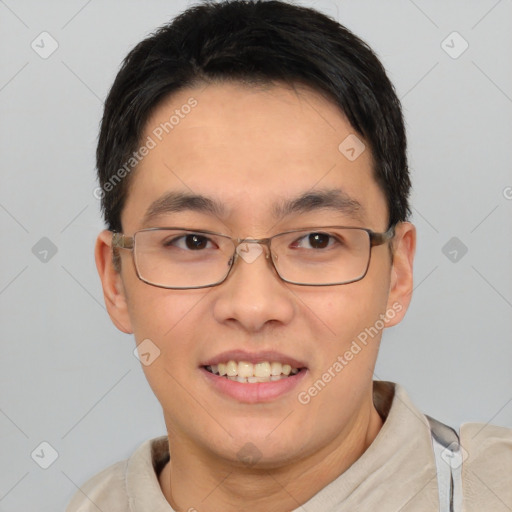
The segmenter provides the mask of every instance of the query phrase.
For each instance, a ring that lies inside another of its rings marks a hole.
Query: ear
[[[390,287],[387,306],[387,311],[393,310],[396,314],[385,323],[387,327],[398,324],[404,317],[412,297],[413,285],[413,263],[416,246],[416,230],[414,225],[408,222],[400,222],[395,229],[395,236],[392,243],[393,253],[393,259],[391,271]]]
[[[113,264],[111,243],[112,231],[104,230],[97,237],[95,248],[95,259],[97,268],[102,284],[104,299],[110,318],[117,328],[123,332],[129,334],[133,334],[128,308],[127,299],[120,272],[117,271]]]

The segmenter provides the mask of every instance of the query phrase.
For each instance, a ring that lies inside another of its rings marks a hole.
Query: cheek
[[[131,306],[133,313],[132,319],[135,338],[143,371],[149,384],[158,400],[162,403],[164,409],[177,412],[184,407],[189,407],[183,387],[196,367],[197,359],[195,337],[201,335],[201,323],[195,316],[201,298],[197,292],[176,294],[179,292],[151,287],[150,293],[140,294]]]
[[[309,307],[312,317],[316,316],[327,327],[325,331],[335,347],[339,350],[350,344],[360,333],[374,324],[385,311],[388,293],[388,281],[371,279],[372,275],[367,275],[364,279],[358,282],[333,288],[329,291],[311,297],[305,302]]]
[[[194,315],[196,307],[201,301],[205,294],[205,290],[191,290],[181,291],[158,288],[139,281],[130,289],[128,305],[129,313],[137,343],[148,337],[157,340],[159,344],[165,345],[177,335],[180,331]],[[189,324],[188,329],[191,332]]]
[[[185,382],[195,367],[199,357],[195,352],[197,348],[194,338],[200,336],[202,329],[200,320],[196,318],[198,308],[204,295],[205,291],[192,291],[182,292],[155,288],[142,283],[147,289],[138,289],[133,293],[129,308],[135,340],[138,350],[142,368],[149,383],[155,394],[160,400],[169,395],[169,390],[175,389],[181,382]]]

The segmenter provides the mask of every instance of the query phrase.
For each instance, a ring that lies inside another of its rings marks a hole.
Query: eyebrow
[[[273,206],[272,213],[275,218],[296,214],[301,214],[319,210],[328,210],[337,212],[350,217],[356,220],[362,220],[364,209],[361,203],[340,189],[323,189],[310,192],[306,192],[295,198],[288,200],[283,200]]]
[[[338,189],[324,189],[306,192],[292,199],[283,199],[273,205],[271,212],[274,218],[280,218],[288,216],[322,210],[334,211],[350,217],[356,220],[363,220],[364,208],[361,203],[342,190]],[[203,195],[185,192],[171,191],[152,202],[144,215],[142,223],[143,227],[149,226],[154,219],[167,214],[188,211],[192,211],[212,215],[221,218],[225,217],[227,212],[225,205],[221,202]]]

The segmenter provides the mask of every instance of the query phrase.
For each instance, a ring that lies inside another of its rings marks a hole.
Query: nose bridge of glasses
[[[265,252],[265,258],[269,260],[270,254],[270,239],[268,238],[259,239],[251,238],[237,238],[235,244],[235,251],[237,256],[241,256],[246,262],[251,263],[258,257],[261,252]],[[253,244],[254,249],[251,249],[247,244]]]

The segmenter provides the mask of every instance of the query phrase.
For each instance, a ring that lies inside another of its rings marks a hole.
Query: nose
[[[217,321],[224,323],[229,322],[238,324],[248,331],[257,332],[262,330],[269,324],[286,324],[291,321],[295,313],[295,307],[293,301],[293,295],[288,288],[287,284],[280,279],[272,263],[269,247],[264,244],[248,240],[238,245],[232,270],[226,280],[218,289],[218,293],[214,305],[214,315]]]

